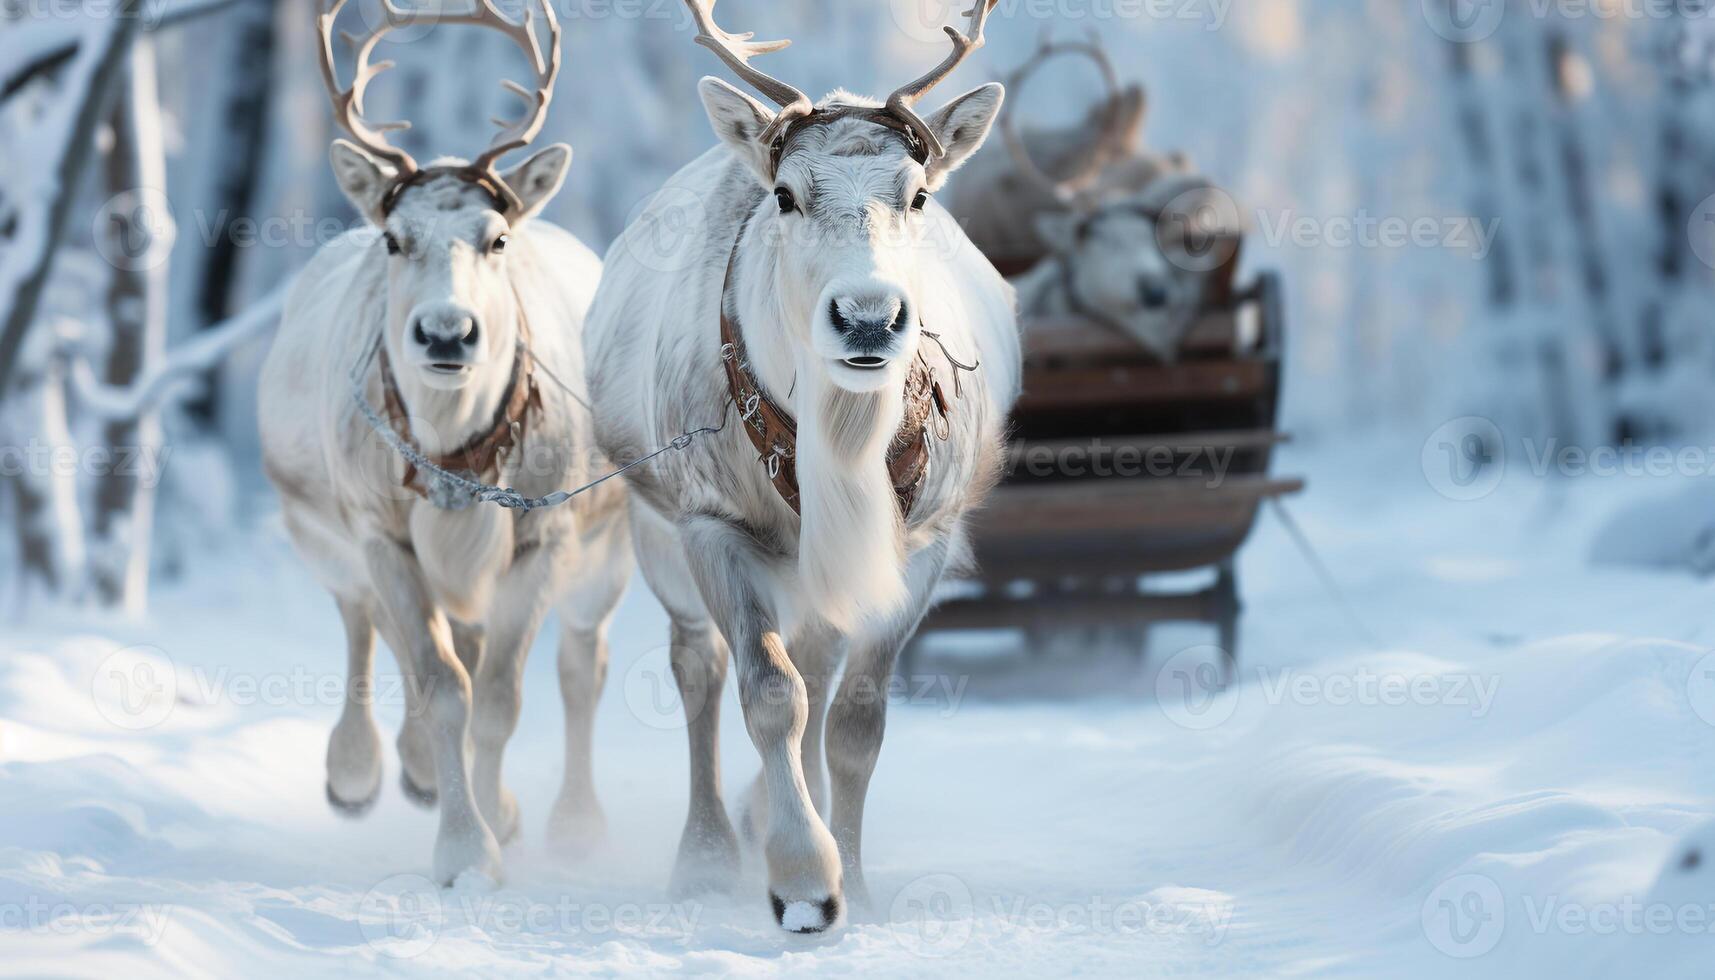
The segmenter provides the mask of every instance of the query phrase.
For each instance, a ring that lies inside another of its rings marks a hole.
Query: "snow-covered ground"
[[[0,635],[0,973],[96,976],[681,972],[767,974],[1435,977],[1707,977],[1715,952],[1715,608],[1710,587],[1687,576],[1592,566],[1587,552],[1608,515],[1688,488],[1689,480],[1591,478],[1553,485],[1510,474],[1492,494],[1466,503],[1437,494],[1412,444],[1397,449],[1314,447],[1286,456],[1277,469],[1309,475],[1312,490],[1291,505],[1347,592],[1361,628],[1329,596],[1275,519],[1265,514],[1241,564],[1247,603],[1239,683],[1225,696],[1204,696],[1209,636],[1189,627],[1158,631],[1149,657],[926,654],[895,700],[865,828],[874,913],[820,938],[789,937],[773,926],[755,870],[736,897],[675,904],[665,888],[687,796],[684,739],[667,692],[664,618],[644,589],[632,589],[614,630],[613,667],[598,719],[597,778],[611,828],[607,851],[577,862],[556,858],[542,832],[561,772],[560,707],[548,634],[532,656],[522,727],[508,755],[508,778],[524,809],[525,835],[506,850],[510,879],[499,889],[433,890],[425,879],[436,821],[403,799],[392,754],[381,803],[358,822],[335,816],[323,799],[323,750],[338,708],[344,659],[338,619],[268,520],[217,545],[192,577],[163,591],[146,624],[101,623],[38,611]],[[729,799],[751,778],[756,764],[729,686],[723,746]],[[377,691],[386,730],[403,712],[389,657]]]

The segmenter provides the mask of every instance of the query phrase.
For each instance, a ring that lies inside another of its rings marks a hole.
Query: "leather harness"
[[[453,473],[468,473],[480,480],[496,481],[505,459],[523,440],[531,412],[542,410],[541,391],[535,380],[528,322],[522,301],[513,290],[518,320],[519,341],[507,390],[497,406],[489,427],[452,452],[429,459],[436,466]],[[405,191],[441,176],[451,176],[480,188],[491,197],[495,209],[505,214],[505,199],[486,172],[466,166],[444,166],[421,169],[396,180],[382,194],[380,209],[383,215],[390,214]],[[396,433],[408,444],[422,451],[411,433],[408,415],[384,343],[377,353],[386,414]],[[422,481],[416,465],[406,461],[402,484],[421,498],[433,501],[430,488]]]
[[[727,261],[720,300],[720,350],[730,395],[740,414],[743,428],[778,495],[796,514],[802,511],[795,463],[797,435],[795,418],[772,399],[753,374],[738,325],[727,313],[727,302],[739,243],[742,239],[742,228]],[[935,429],[944,442],[950,435],[950,406],[934,372],[919,350],[904,381],[904,416],[885,454],[888,473],[902,517],[908,517],[929,472],[930,458],[928,437],[931,412],[939,418]],[[790,141],[808,128],[851,118],[878,124],[903,138],[912,157],[921,163],[928,161],[928,148],[912,129],[885,108],[837,104],[820,107],[789,125],[770,147],[772,168],[776,171]]]
[[[726,269],[720,301],[720,351],[730,395],[739,412],[743,428],[778,495],[796,513],[802,512],[795,464],[797,432],[794,417],[772,400],[752,372],[739,327],[726,311],[737,247],[736,241]],[[936,428],[943,441],[949,437],[949,404],[935,374],[919,350],[905,381],[903,418],[886,452],[886,466],[902,517],[908,517],[929,472],[929,422],[932,411],[940,420]]]
[[[483,481],[496,482],[505,459],[523,440],[533,411],[540,412],[543,405],[540,389],[536,382],[529,342],[529,330],[523,307],[518,305],[519,342],[507,391],[497,406],[490,426],[450,453],[429,459],[434,465],[453,473],[468,473]],[[396,433],[409,444],[420,450],[411,433],[409,420],[385,347],[379,348],[378,359],[386,414]],[[425,486],[415,465],[406,461],[402,484],[423,499],[432,500],[429,486]]]

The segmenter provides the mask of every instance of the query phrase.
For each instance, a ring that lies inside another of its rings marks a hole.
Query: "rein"
[[[482,501],[525,513],[560,505],[670,451],[685,451],[699,436],[718,433],[725,429],[726,406],[719,425],[700,427],[680,434],[663,446],[613,470],[584,485],[531,498],[512,488],[482,482],[478,477],[488,469],[459,469],[455,453],[437,460],[426,457],[410,438],[408,423],[400,433],[404,405],[397,398],[381,333],[377,333],[350,376],[351,393],[359,411],[374,432],[407,464],[404,483],[426,501],[443,510],[460,511]],[[590,412],[590,404],[543,363],[526,341],[529,333],[523,302],[517,298],[520,329],[511,392],[497,410],[497,426],[472,443],[483,444],[495,441],[489,461],[498,480],[500,466],[511,449],[522,442],[524,418],[531,408],[542,410],[542,401],[531,368],[538,366],[553,383]],[[385,419],[369,402],[365,384],[371,365],[379,361],[389,417]],[[519,391],[528,391],[519,419],[512,421],[510,408]],[[519,385],[520,373],[527,374],[523,385]]]

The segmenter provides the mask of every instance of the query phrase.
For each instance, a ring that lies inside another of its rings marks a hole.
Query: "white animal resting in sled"
[[[1231,276],[1242,229],[1235,203],[1226,193],[1195,172],[1183,155],[1146,153],[1140,146],[1146,101],[1140,85],[1121,86],[1099,42],[1045,40],[1034,55],[1008,77],[1015,96],[1030,77],[1050,59],[1071,54],[1094,62],[1107,84],[1106,97],[1072,125],[1019,127],[1017,104],[1010,105],[999,122],[1004,137],[980,152],[947,203],[973,241],[1014,279],[1025,320],[1073,317],[1099,323],[1138,342],[1160,360],[1172,361],[1205,304]]]
[[[582,405],[582,321],[601,270],[598,259],[570,234],[533,218],[560,188],[572,154],[566,145],[549,146],[504,175],[492,166],[503,153],[528,145],[542,125],[559,65],[557,24],[546,6],[547,45],[539,51],[532,16],[514,23],[483,0],[469,14],[439,15],[435,20],[496,28],[523,47],[539,75],[527,114],[473,162],[442,160],[421,168],[360,115],[364,88],[386,66],[367,63],[378,37],[404,20],[390,19],[357,48],[357,77],[349,89],[336,82],[331,38],[340,0],[320,14],[323,66],[338,119],[359,143],[335,141],[331,157],[339,185],[374,228],[348,234],[319,253],[297,281],[261,379],[259,415],[266,472],[281,494],[286,525],[298,550],[339,605],[348,641],[348,701],[329,742],[327,796],[336,807],[360,813],[376,799],[382,778],[381,746],[368,697],[376,630],[394,651],[406,676],[407,714],[398,742],[404,787],[421,802],[440,801],[440,824],[432,861],[435,879],[447,884],[466,871],[500,875],[499,843],[518,832],[518,807],[501,782],[502,752],[518,721],[524,657],[550,605],[561,614],[560,675],[567,716],[566,780],[550,826],[579,845],[600,832],[602,820],[590,779],[590,728],[607,656],[603,632],[631,572],[622,490],[617,480],[556,509],[514,511],[475,501],[463,483],[407,463],[366,421],[360,399],[419,455],[463,479],[512,487],[534,495],[585,482],[609,467],[593,447],[590,418]]]
[[[728,887],[738,867],[737,842],[718,785],[717,710],[731,647],[746,727],[763,760],[748,808],[767,863],[767,884],[777,921],[791,931],[820,931],[866,899],[860,854],[865,795],[882,745],[888,678],[944,570],[965,556],[964,521],[998,473],[1004,420],[1018,389],[1020,364],[1013,291],[931,197],[986,137],[1003,97],[1001,85],[982,85],[924,117],[913,106],[979,45],[991,1],[977,3],[965,35],[949,29],[955,50],[942,64],[880,103],[839,91],[819,103],[747,63],[786,42],[752,42],[714,25],[711,0],[689,0],[702,43],[780,108],[772,110],[714,77],[701,80],[699,91],[721,145],[680,170],[611,250],[586,333],[599,442],[610,451],[655,444],[725,417],[723,433],[631,473],[633,530],[643,571],[672,618],[672,667],[687,709],[692,764],[690,809],[673,878],[676,891]],[[847,667],[836,691],[829,684],[842,658]],[[824,788],[824,723],[831,797]]]

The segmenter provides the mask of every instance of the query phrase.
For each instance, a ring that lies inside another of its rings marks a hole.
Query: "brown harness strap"
[[[497,481],[503,460],[523,441],[531,412],[542,410],[541,392],[536,382],[529,342],[530,332],[521,302],[518,307],[520,340],[506,394],[497,406],[491,426],[450,453],[430,459],[434,465],[453,473],[466,472],[483,481]],[[380,347],[378,358],[386,413],[397,434],[409,444],[419,449],[411,433],[408,416],[384,344]],[[416,465],[406,462],[402,484],[424,499],[429,499],[429,492],[420,479]]]
[[[777,138],[770,148],[772,168],[776,171],[790,141],[803,131],[811,127],[830,124],[844,118],[856,118],[879,125],[900,135],[905,141],[912,157],[920,163],[926,163],[929,151],[915,131],[902,120],[882,107],[870,107],[839,104],[832,104],[814,109],[811,113],[793,120]]]
[[[726,269],[720,301],[721,355],[730,395],[739,412],[744,430],[756,450],[774,488],[795,514],[800,512],[799,487],[795,468],[796,426],[793,416],[772,400],[752,373],[739,327],[727,314],[726,306],[737,250],[736,241]],[[928,474],[930,458],[928,439],[930,413],[937,413],[942,423],[937,427],[944,441],[948,436],[949,405],[931,367],[919,351],[905,381],[903,418],[885,456],[888,472],[902,516],[908,517]]]
[[[455,166],[435,166],[411,172],[403,177],[395,178],[384,191],[379,203],[379,210],[384,217],[390,215],[405,191],[429,182],[441,176],[450,176],[481,189],[490,197],[493,208],[504,216],[508,213],[507,198],[491,173],[468,166],[459,165]]]

